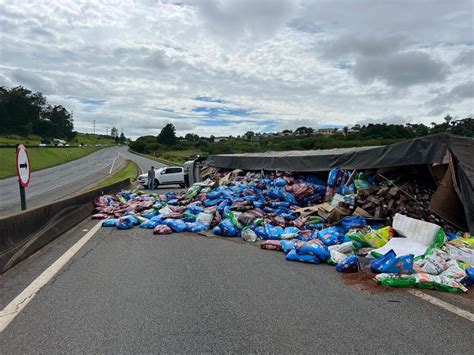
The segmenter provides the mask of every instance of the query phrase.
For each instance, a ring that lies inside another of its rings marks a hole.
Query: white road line
[[[411,289],[407,291],[407,292],[428,302],[439,307],[464,318],[474,323],[474,314],[468,311],[464,310],[444,301],[418,290]]]
[[[110,175],[112,172],[115,162],[119,157],[119,153],[118,153],[114,160],[113,159],[112,164],[108,174]]]
[[[4,331],[7,327],[14,319],[27,305],[35,296],[40,290],[44,286],[58,273],[61,269],[94,235],[101,227],[102,220],[100,221],[76,243],[51,265],[28,286],[14,299],[0,312],[0,333]]]

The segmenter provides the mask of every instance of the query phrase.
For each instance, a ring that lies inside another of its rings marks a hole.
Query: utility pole
[[[96,131],[95,133],[96,122],[97,121],[93,120],[93,133],[95,136]]]

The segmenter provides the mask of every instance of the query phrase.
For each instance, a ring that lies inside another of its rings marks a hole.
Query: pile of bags
[[[361,174],[350,174],[340,169],[333,169],[325,181],[316,175],[308,174],[303,175],[280,173],[263,174],[255,173],[246,173],[229,178],[229,174],[217,174],[211,179],[195,184],[186,191],[147,195],[137,191],[124,191],[114,196],[106,195],[96,199],[94,219],[104,219],[102,226],[129,229],[137,226],[153,230],[154,235],[212,230],[213,234],[228,237],[239,237],[248,242],[263,240],[261,248],[284,251],[287,260],[314,264],[327,263],[335,266],[338,272],[360,272],[369,260],[371,270],[380,284],[396,287],[415,287],[433,288],[455,292],[467,292],[466,286],[474,283],[474,239],[467,234],[445,234],[442,228],[434,224],[396,214],[393,219],[380,219],[359,215],[353,207],[358,191],[378,182]],[[341,207],[341,201],[347,208]]]

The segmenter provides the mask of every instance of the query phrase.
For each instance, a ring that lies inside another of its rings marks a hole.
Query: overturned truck
[[[210,168],[231,169],[238,169],[246,171],[263,171],[326,172],[336,167],[354,171],[370,170],[383,177],[388,176],[401,176],[410,175],[433,187],[434,193],[429,195],[428,208],[430,212],[459,228],[474,233],[474,139],[442,133],[384,146],[320,150],[211,155],[204,164],[208,167],[203,169],[204,175]],[[368,201],[367,205],[377,206],[377,200]],[[409,192],[399,189],[414,200],[417,196],[411,196]],[[200,179],[196,176],[193,180]]]

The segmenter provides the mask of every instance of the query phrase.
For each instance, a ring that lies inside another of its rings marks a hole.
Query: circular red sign
[[[19,144],[17,148],[16,155],[16,165],[18,178],[21,185],[26,188],[29,184],[31,175],[30,166],[30,162],[29,157],[27,153],[26,148],[23,144]]]

